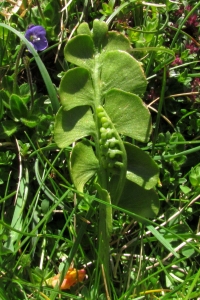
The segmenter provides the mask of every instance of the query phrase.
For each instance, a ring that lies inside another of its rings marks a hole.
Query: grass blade
[[[17,35],[26,45],[31,51],[31,52],[34,57],[39,69],[46,86],[52,106],[54,112],[55,114],[58,110],[60,105],[59,104],[57,94],[54,86],[48,73],[46,68],[37,52],[31,44],[25,37],[24,35],[15,29],[8,25],[1,23],[0,22],[0,27],[3,27]]]

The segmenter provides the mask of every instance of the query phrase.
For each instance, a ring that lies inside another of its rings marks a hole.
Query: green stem
[[[78,234],[74,243],[71,249],[67,260],[61,274],[60,281],[61,282],[63,281],[64,277],[70,266],[70,265],[74,258],[76,254],[78,249],[80,246],[82,238],[86,231],[87,225],[87,223],[85,222],[83,222]],[[93,206],[91,205],[85,217],[88,220],[90,220],[91,217],[94,212],[93,210]]]
[[[55,112],[56,114],[60,106],[58,99],[56,90],[52,82],[48,72],[37,52],[31,44],[25,37],[25,36],[15,29],[6,24],[2,23],[0,23],[0,27],[6,28],[7,30],[11,31],[19,37],[25,44],[30,50],[34,57],[40,71],[42,77],[46,86],[52,106],[54,114]]]
[[[200,2],[198,3],[197,3],[185,17],[179,26],[177,31],[175,35],[171,44],[170,49],[173,49],[175,43],[178,37],[178,36],[182,29],[182,27],[189,17],[193,14],[195,10],[198,10],[196,9],[200,6]]]
[[[112,230],[112,207],[109,205],[104,204],[100,203],[99,206],[99,248],[98,246],[99,260],[100,264],[103,266],[104,274],[101,275],[105,275],[104,279],[106,283],[108,289],[108,293],[110,293],[110,286],[109,282],[110,274],[109,262],[110,250],[110,241]],[[110,204],[110,197],[107,191],[107,190],[102,189],[98,184],[97,187],[98,193],[100,197],[100,198],[109,204]]]
[[[99,142],[100,138],[100,125],[98,117],[96,112],[96,108],[100,105],[102,105],[101,100],[101,91],[99,82],[100,80],[100,70],[101,66],[99,62],[98,55],[98,53],[95,57],[95,63],[94,70],[92,74],[92,78],[95,96],[95,101],[93,111],[94,109],[94,119],[97,135],[97,137],[95,141],[95,145],[97,158],[98,158],[100,163],[100,167],[98,177],[101,188],[102,187],[105,189],[107,189],[107,178],[108,178],[106,170],[103,166],[103,163],[100,152],[100,146]]]
[[[17,92],[17,79],[19,68],[20,60],[22,56],[23,52],[25,48],[25,45],[23,44],[20,49],[17,56],[16,61],[14,74],[13,87],[13,93],[16,94]]]
[[[28,57],[26,55],[23,59],[24,65],[26,69],[28,83],[30,88],[30,100],[31,98],[30,110],[32,110],[34,101],[33,90],[32,81],[32,77],[31,72],[29,67],[30,61]]]
[[[99,54],[96,54],[95,59],[95,63],[94,70],[92,74],[93,85],[94,89],[95,97],[95,101],[93,109],[94,115],[94,123],[95,121],[97,135],[95,139],[96,154],[99,161],[100,166],[98,174],[98,181],[97,188],[98,194],[100,199],[110,204],[110,199],[109,195],[107,191],[108,179],[108,175],[107,171],[104,167],[100,149],[100,129],[101,125],[96,110],[98,106],[102,104],[100,84],[99,85],[100,79],[100,75],[101,65],[98,58]],[[99,251],[98,251],[100,255],[99,260],[100,264],[102,264],[105,275],[105,279],[108,285],[109,281],[109,255],[110,249],[109,245],[111,234],[112,228],[112,207],[104,204],[99,204]],[[108,289],[109,291],[109,284]]]
[[[148,62],[146,70],[145,74],[146,72],[145,76],[148,77],[148,75],[152,66],[155,54],[153,51],[150,56],[149,62]],[[155,33],[155,37],[153,41],[154,45],[152,46],[156,46],[158,42],[159,30]],[[159,15],[159,19],[158,28],[160,24],[160,13]]]
[[[45,26],[46,28],[46,20],[41,8],[40,4],[38,0],[35,0],[36,4],[38,8],[38,11],[42,19]]]
[[[35,172],[36,178],[41,189],[45,194],[48,198],[49,199],[54,203],[57,201],[58,202],[59,202],[59,198],[55,197],[57,196],[53,194],[45,184],[44,182],[49,173],[47,173],[43,179],[41,179],[39,171],[39,161],[40,160],[36,159],[35,164]],[[64,205],[61,203],[60,205],[61,209],[64,209]]]
[[[200,150],[200,146],[196,147],[195,147],[191,149],[183,151],[179,153],[170,155],[156,156],[155,156],[152,158],[156,161],[157,160],[165,159],[163,160],[174,158],[179,157],[183,155],[187,155],[192,153],[197,152]]]
[[[158,133],[159,126],[161,114],[162,109],[164,101],[165,92],[166,84],[166,67],[164,67],[163,71],[163,75],[162,88],[160,98],[159,104],[157,117],[156,122],[155,130],[154,135],[154,139],[152,147],[152,155],[154,154],[154,150],[157,137]]]

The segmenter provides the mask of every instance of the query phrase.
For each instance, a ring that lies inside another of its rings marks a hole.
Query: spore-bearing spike
[[[118,165],[117,163],[121,164],[123,153],[120,149],[120,141],[117,140],[118,135],[116,132],[116,130],[109,117],[102,106],[99,106],[96,110],[100,125],[100,141],[99,139],[101,153],[104,163],[104,168],[108,168],[113,171]]]

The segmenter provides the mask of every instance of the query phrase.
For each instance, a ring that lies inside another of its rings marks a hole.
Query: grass
[[[4,300],[27,299],[110,299],[114,300],[131,299],[200,299],[199,247],[200,161],[199,146],[200,141],[199,54],[199,13],[200,5],[198,1],[151,1],[147,3],[139,1],[74,1],[23,1],[18,9],[11,1],[2,1],[0,5],[0,142],[0,209],[1,213],[0,226],[1,237],[0,260],[0,298]],[[109,30],[114,30],[128,37],[134,49],[132,54],[141,64],[148,81],[146,93],[141,97],[151,112],[153,130],[149,142],[141,142],[122,136],[121,138],[138,147],[150,155],[159,167],[159,180],[154,189],[159,198],[160,207],[157,215],[151,218],[147,218],[132,211],[109,202],[99,195],[94,188],[95,179],[91,178],[86,184],[82,193],[77,189],[70,176],[71,166],[69,162],[75,144],[59,149],[54,139],[55,116],[60,105],[59,84],[68,69],[73,69],[74,65],[64,59],[64,45],[75,36],[78,25],[84,21],[88,23],[91,29],[94,18],[104,20],[109,26]],[[109,273],[101,262],[102,250],[99,246],[99,207],[113,208],[112,231],[108,249]],[[37,52],[31,48],[33,55],[26,50],[20,51],[22,42],[30,46],[24,35],[28,24],[40,24],[46,28],[49,47],[43,52]],[[79,280],[78,272],[70,289],[62,290],[57,286],[53,288],[49,280],[59,273],[62,282],[69,268],[80,270],[84,269],[86,273],[84,280]],[[28,66],[24,66],[24,56],[28,57]]]

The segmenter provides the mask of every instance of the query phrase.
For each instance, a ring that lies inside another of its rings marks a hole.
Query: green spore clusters
[[[99,128],[100,137],[99,141],[101,154],[104,168],[106,168],[113,169],[116,163],[118,162],[122,163],[122,157],[123,153],[121,149],[120,148],[120,142],[119,140],[120,138],[115,129],[112,122],[110,120],[103,107],[102,106],[98,106],[96,110],[99,121],[99,125],[100,129]]]

